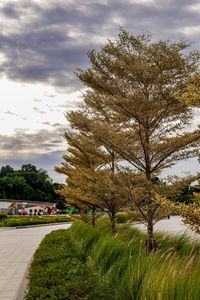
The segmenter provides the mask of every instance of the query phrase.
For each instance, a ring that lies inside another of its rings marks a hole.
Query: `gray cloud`
[[[56,94],[50,94],[47,92],[43,94],[46,94],[44,95],[50,98],[55,98],[56,96]]]
[[[3,113],[6,113],[4,114],[12,115],[16,116],[16,114],[10,111],[7,111]]]
[[[42,102],[42,100],[38,99],[33,99],[34,102]]]
[[[44,122],[40,122],[43,124],[48,126],[52,126],[50,122],[46,121]]]
[[[188,1],[184,0],[170,1],[159,0],[159,1],[141,3],[129,0],[123,2],[119,0],[111,1],[89,1],[85,0],[69,1],[60,0],[59,2],[54,0],[42,1],[38,4],[31,0],[22,0],[6,3],[1,7],[0,14],[2,18],[2,30],[0,36],[0,51],[5,58],[0,65],[0,72],[6,74],[8,78],[16,81],[31,82],[43,82],[55,86],[62,91],[72,91],[77,89],[80,85],[73,72],[77,67],[86,68],[88,65],[87,50],[105,43],[107,38],[112,37],[116,37],[121,24],[128,30],[134,33],[149,31],[153,32],[156,38],[165,37],[176,38],[184,35],[186,25],[192,27],[199,26],[199,11],[191,9],[191,5],[198,4],[197,0]],[[197,40],[198,30],[190,33],[190,39]],[[199,46],[197,41],[195,47]]]
[[[42,114],[46,114],[46,112],[44,111],[39,110],[37,107],[33,107],[33,110],[38,113]]]
[[[175,175],[180,177],[184,177],[188,173],[195,175],[200,172],[200,164],[197,157],[193,158],[189,158],[191,159],[181,161],[177,163],[177,164],[170,168],[166,169],[163,170],[161,177],[164,178],[170,175]]]
[[[199,21],[200,9],[192,9],[192,5],[199,4],[198,0],[157,0],[148,2],[129,0],[122,1],[118,0],[59,0],[44,0],[37,4],[32,0],[19,0],[1,3],[0,12],[1,22],[0,45],[0,75],[5,75],[10,79],[21,82],[32,83],[41,83],[54,86],[61,92],[72,92],[81,87],[80,83],[74,75],[74,71],[77,67],[86,68],[90,65],[86,54],[87,50],[94,48],[100,49],[101,45],[105,44],[108,38],[116,38],[121,25],[129,31],[137,34],[149,31],[153,33],[155,39],[164,38],[178,39],[183,36],[195,41],[194,48],[200,48],[199,36],[200,28]],[[6,165],[7,163],[17,167],[30,162],[46,169],[55,177],[53,170],[55,165],[59,165],[66,147],[63,135],[66,128],[58,123],[51,121],[42,123],[52,130],[43,129],[35,133],[28,133],[24,130],[17,130],[13,136],[0,135],[1,151],[1,164]],[[55,102],[46,104],[49,111],[58,109],[63,112],[81,105],[82,100],[67,101],[63,104],[56,104],[56,94],[47,91],[44,95],[52,101],[55,97]],[[187,168],[199,171],[199,165],[194,158],[187,163],[178,164],[174,169],[175,173]],[[34,110],[40,113],[47,113],[35,107]],[[35,98],[35,104],[43,101]],[[14,113],[7,111],[12,116]],[[194,126],[197,126],[197,121]]]
[[[25,155],[30,157],[40,155],[46,153],[50,153],[59,150],[63,150],[65,147],[64,137],[64,133],[66,129],[65,127],[60,125],[61,126],[55,126],[50,130],[42,129],[35,133],[28,133],[22,129],[17,129],[14,135],[12,136],[0,135],[1,153],[1,158],[7,159],[5,157],[11,157],[9,158],[15,157],[19,159]]]
[[[65,176],[57,174],[54,170],[54,166],[59,166],[66,148],[66,142],[64,138],[64,133],[67,127],[56,123],[52,124],[52,130],[47,130],[43,129],[35,133],[29,133],[25,130],[19,129],[16,130],[14,136],[0,135],[0,142],[1,146],[0,153],[1,160],[0,161],[0,167],[7,165],[11,165],[15,168],[19,168],[24,164],[31,163],[35,165],[39,168],[43,168],[48,171],[49,175],[57,182],[64,182]]]
[[[62,128],[63,128],[63,125],[60,123],[53,123],[46,121],[45,122],[41,122],[41,124],[43,124],[47,126],[49,126],[53,128],[53,127],[56,128],[54,127],[59,128],[57,127]]]
[[[9,111],[6,111],[3,113],[9,115],[20,118],[24,120],[27,120],[27,117],[24,117],[16,113],[12,112],[8,110]]]

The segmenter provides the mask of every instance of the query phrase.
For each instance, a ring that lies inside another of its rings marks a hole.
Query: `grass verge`
[[[104,219],[95,229],[81,222],[75,222],[68,230],[51,233],[41,245],[35,256],[30,273],[30,292],[26,299],[30,300],[35,299],[90,299],[121,300],[144,299],[148,300],[189,299],[196,300],[200,298],[200,287],[199,283],[200,269],[200,260],[199,255],[200,245],[196,243],[192,244],[186,236],[174,237],[169,237],[159,234],[156,237],[160,246],[157,251],[147,255],[144,248],[146,236],[136,229],[131,229],[129,225],[118,226],[118,232],[114,237],[110,231],[108,225]],[[78,281],[82,291],[85,288],[83,295],[77,294],[76,290],[71,289],[71,285],[75,286]],[[69,279],[68,274],[72,267],[69,262],[75,260],[75,267],[74,276]],[[79,263],[82,271],[87,273],[86,277],[88,281],[84,284],[85,273],[77,270]],[[67,247],[71,247],[71,252],[65,249],[59,241],[60,239]],[[34,291],[39,291],[37,295],[31,296]],[[44,291],[54,294],[45,296]],[[63,279],[61,282],[57,281],[58,276]],[[63,275],[57,275],[59,273],[62,269]],[[66,294],[62,292],[66,287]],[[46,242],[50,239],[50,243]]]
[[[31,225],[42,224],[46,224],[62,222],[69,222],[72,220],[71,217],[66,216],[62,216],[48,217],[44,216],[46,217],[27,217],[7,218],[6,223],[3,219],[0,223],[0,227],[11,227],[22,226]]]
[[[61,300],[66,299],[75,300],[80,299],[85,300],[98,299],[98,296],[94,292],[92,273],[90,268],[85,265],[83,251],[78,247],[72,237],[70,231],[66,230],[57,230],[49,234],[45,237],[34,255],[34,260],[31,265],[29,275],[30,279],[29,288],[29,292],[25,297],[26,300],[41,299]]]

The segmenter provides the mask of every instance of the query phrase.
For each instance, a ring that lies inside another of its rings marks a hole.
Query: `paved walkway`
[[[0,230],[0,300],[15,300],[17,296],[19,290],[22,284],[23,279],[29,264],[32,258],[34,253],[44,236],[49,233],[53,230],[61,229],[70,227],[70,224],[60,224],[58,225],[52,225],[43,227],[27,228],[20,229]]]
[[[154,227],[154,232],[161,232],[166,233],[171,235],[171,234],[175,235],[180,234],[185,234],[189,236],[190,238],[195,239],[200,239],[200,235],[195,233],[187,228],[184,224],[179,216],[170,216],[170,219],[164,219],[156,223]],[[133,225],[143,231],[147,231],[146,230],[145,226],[141,224],[136,224],[138,225]]]

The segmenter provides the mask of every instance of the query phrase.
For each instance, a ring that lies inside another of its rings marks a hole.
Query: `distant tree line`
[[[6,199],[27,200],[36,201],[53,202],[57,202],[60,198],[57,194],[53,191],[58,188],[58,184],[52,182],[52,179],[48,175],[46,170],[42,169],[37,169],[36,165],[29,164],[25,164],[19,169],[15,169],[9,165],[1,167],[0,172],[0,199]]]

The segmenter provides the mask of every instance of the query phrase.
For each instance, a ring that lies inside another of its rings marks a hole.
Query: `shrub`
[[[121,214],[117,214],[116,217],[116,222],[119,223],[126,223],[132,218],[131,215],[124,213],[119,213]]]
[[[59,230],[53,232],[45,237],[34,256],[34,260],[31,265],[29,275],[30,280],[29,285],[29,292],[24,298],[28,300],[39,299],[63,299],[75,300],[79,299],[86,300],[92,299],[93,295],[98,300],[98,296],[93,294],[93,290],[92,271],[86,266],[82,260],[82,253],[81,249],[74,245],[73,239],[69,231],[65,230]]]
[[[71,222],[72,220],[71,218],[67,216],[63,216],[47,217],[34,217],[36,216],[31,217],[27,216],[28,217],[8,217],[6,223],[0,223],[0,227],[4,227],[4,226],[8,227],[19,226],[33,225],[40,224],[48,224],[62,222]]]

